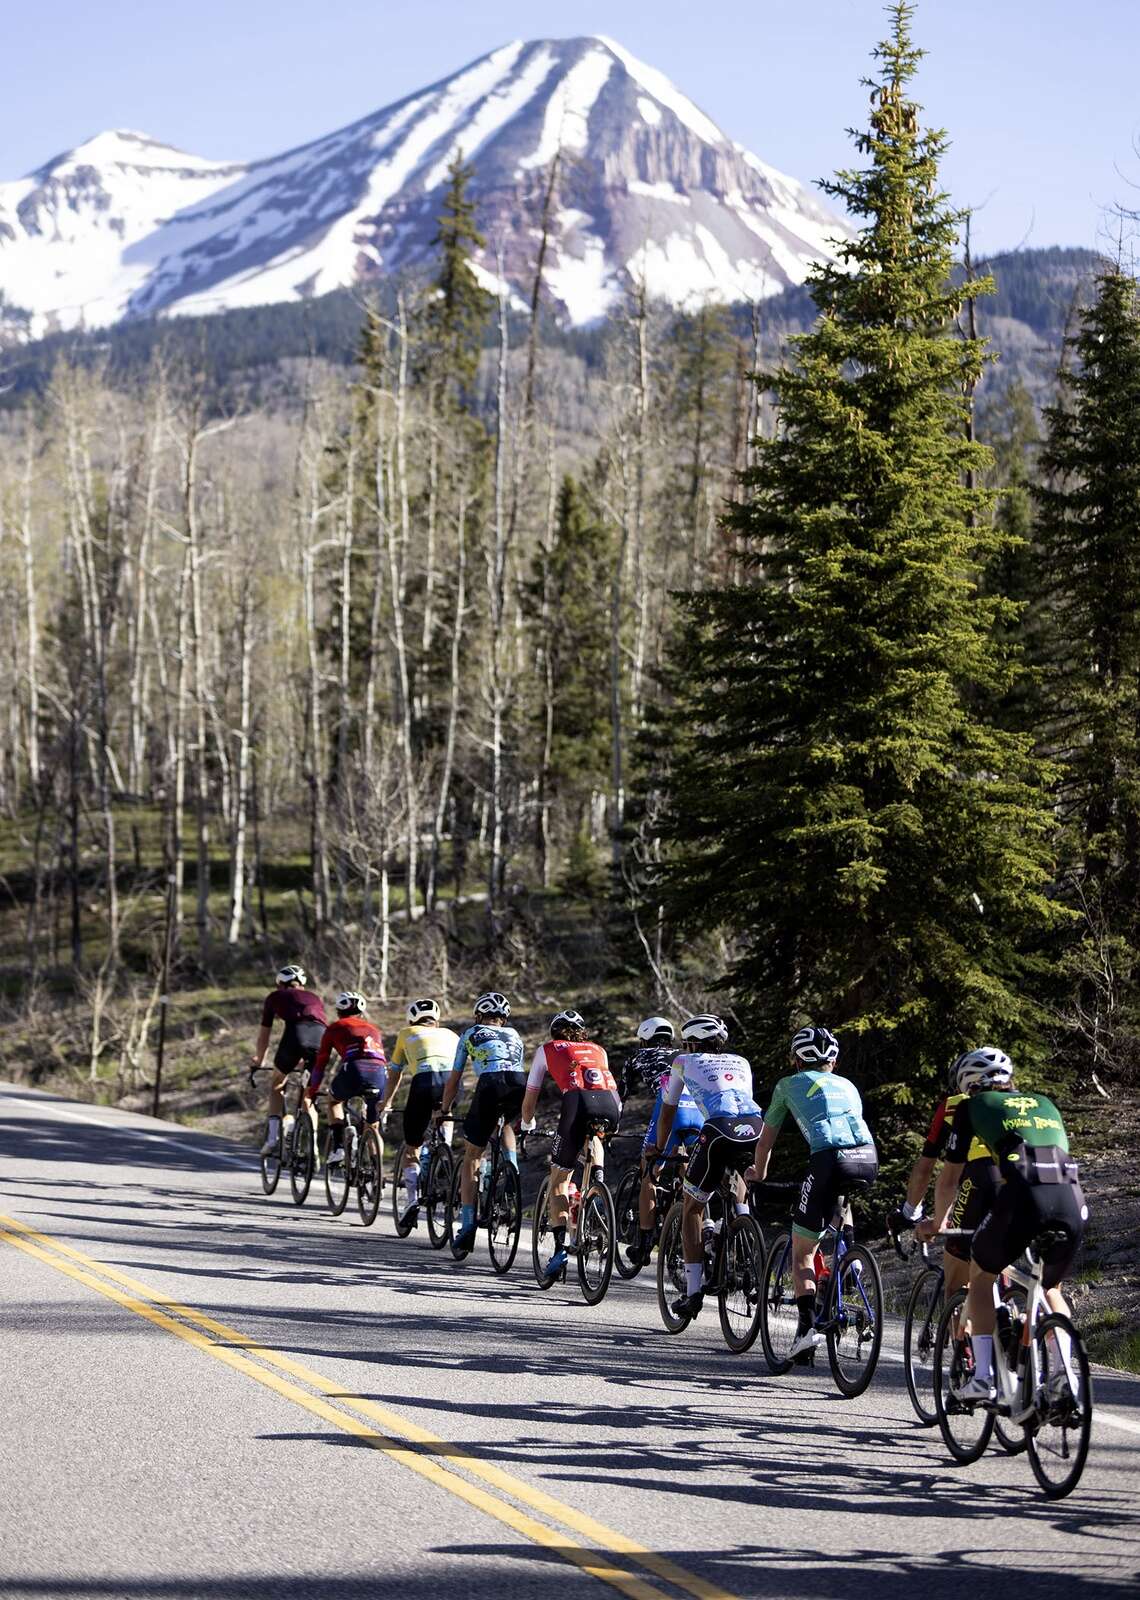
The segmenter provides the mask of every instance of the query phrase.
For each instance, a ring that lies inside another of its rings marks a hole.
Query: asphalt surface
[[[462,1266],[430,1251],[423,1226],[404,1242],[395,1237],[386,1205],[374,1229],[326,1214],[322,1180],[299,1212],[284,1183],[273,1198],[262,1196],[254,1158],[233,1145],[174,1125],[0,1085],[0,1340],[5,1376],[0,1457],[0,1596],[335,1600],[368,1595],[552,1596],[837,1597],[913,1600],[982,1590],[1086,1600],[1135,1592],[1140,1571],[1140,1380],[1098,1372],[1098,1419],[1085,1478],[1069,1500],[1047,1503],[1024,1460],[992,1452],[970,1469],[953,1466],[935,1432],[917,1426],[906,1395],[893,1324],[873,1387],[855,1402],[839,1397],[826,1371],[770,1377],[759,1350],[735,1358],[723,1347],[714,1309],[675,1339],[660,1329],[651,1273],[613,1286],[601,1307],[586,1308],[573,1281],[542,1294],[531,1281],[528,1230],[509,1278],[492,1275],[483,1246]]]

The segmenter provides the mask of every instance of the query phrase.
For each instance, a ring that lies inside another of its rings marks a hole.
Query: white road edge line
[[[41,1103],[34,1100],[28,1103],[34,1106],[37,1112],[72,1120],[87,1126],[131,1134],[144,1138],[159,1139],[177,1148],[188,1150],[221,1162],[251,1170],[253,1157],[238,1158],[197,1143],[178,1139],[161,1131],[135,1127],[127,1123],[104,1121],[63,1109],[53,1104]]]

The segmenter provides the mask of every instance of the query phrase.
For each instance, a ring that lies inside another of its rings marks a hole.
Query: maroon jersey
[[[266,998],[263,1008],[261,1023],[262,1027],[271,1028],[275,1019],[279,1019],[288,1026],[307,1021],[325,1025],[327,1020],[323,1003],[319,996],[309,990],[284,987],[271,991]]]

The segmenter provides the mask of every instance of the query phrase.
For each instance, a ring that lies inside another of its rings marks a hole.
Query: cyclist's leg
[[[357,1081],[357,1076],[351,1067],[342,1064],[329,1085],[327,1102],[330,1132],[329,1161],[335,1163],[339,1158],[344,1146],[345,1130],[345,1103],[354,1093],[363,1092]]]
[[[639,1222],[643,1235],[651,1235],[655,1222],[655,1187],[651,1163],[647,1159],[645,1153],[656,1141],[657,1126],[663,1101],[663,1091],[659,1088],[653,1107],[643,1143],[641,1161],[642,1179],[639,1192]],[[674,1141],[671,1132],[670,1145]]]
[[[460,1191],[461,1203],[460,1233],[468,1233],[474,1228],[479,1165],[493,1129],[498,1119],[498,1095],[491,1074],[485,1074],[477,1080],[472,1100],[463,1123],[464,1150],[461,1159]]]
[[[405,1188],[406,1206],[409,1210],[418,1203],[418,1195],[420,1172],[420,1149],[434,1110],[442,1099],[442,1080],[439,1074],[423,1072],[414,1076],[410,1083],[403,1118],[404,1163],[402,1175]]]
[[[518,1158],[516,1138],[513,1123],[520,1115],[526,1088],[526,1076],[522,1073],[511,1072],[500,1074],[498,1113],[504,1120],[501,1139],[502,1155],[518,1170]]]
[[[584,1098],[581,1089],[568,1089],[562,1097],[558,1130],[551,1153],[549,1213],[552,1233],[557,1249],[561,1249],[564,1241],[568,1216],[570,1178],[585,1138],[586,1118]]]

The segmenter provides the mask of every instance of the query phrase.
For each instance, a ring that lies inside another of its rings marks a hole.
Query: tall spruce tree
[[[1082,914],[1083,936],[1073,964],[1081,978],[1078,1011],[1099,1066],[1140,1067],[1137,1006],[1126,1002],[1140,967],[1140,308],[1135,280],[1114,266],[1098,275],[1096,296],[1070,346],[1072,359],[1061,372],[1061,400],[1046,412],[1048,436],[1041,458],[1042,484],[1037,490],[1040,530],[1053,592],[1051,615],[1058,653],[1054,676],[1057,716],[1053,731],[1063,765],[1060,795],[1071,896]]]
[[[494,302],[479,282],[472,267],[472,256],[487,242],[476,226],[474,204],[468,192],[474,171],[458,154],[448,166],[448,182],[433,244],[438,253],[438,266],[427,316],[429,346],[443,375],[443,392],[462,407],[469,407],[483,338]]]
[[[720,924],[735,936],[736,961],[729,975],[756,1030],[759,1059],[781,1067],[789,1028],[808,1015],[842,1030],[847,1064],[886,1101],[903,1102],[962,1045],[989,1037],[1011,1045],[1032,1033],[1032,1010],[1022,998],[1026,951],[1049,918],[1048,810],[1025,737],[988,725],[974,708],[999,691],[1013,669],[993,635],[1004,601],[980,594],[975,577],[1004,537],[990,515],[992,491],[966,486],[989,466],[989,451],[965,438],[964,403],[985,362],[983,346],[955,331],[961,305],[986,285],[953,281],[953,254],[961,221],[938,186],[945,135],[923,130],[907,90],[921,57],[910,37],[911,4],[893,5],[890,37],[876,49],[869,130],[855,138],[869,165],[822,185],[856,220],[858,232],[811,282],[821,319],[796,345],[798,364],[763,380],[780,402],[778,437],[761,440],[731,522],[756,581],[691,597],[678,660],[679,700],[669,828],[674,854],[665,882],[678,930]]]

